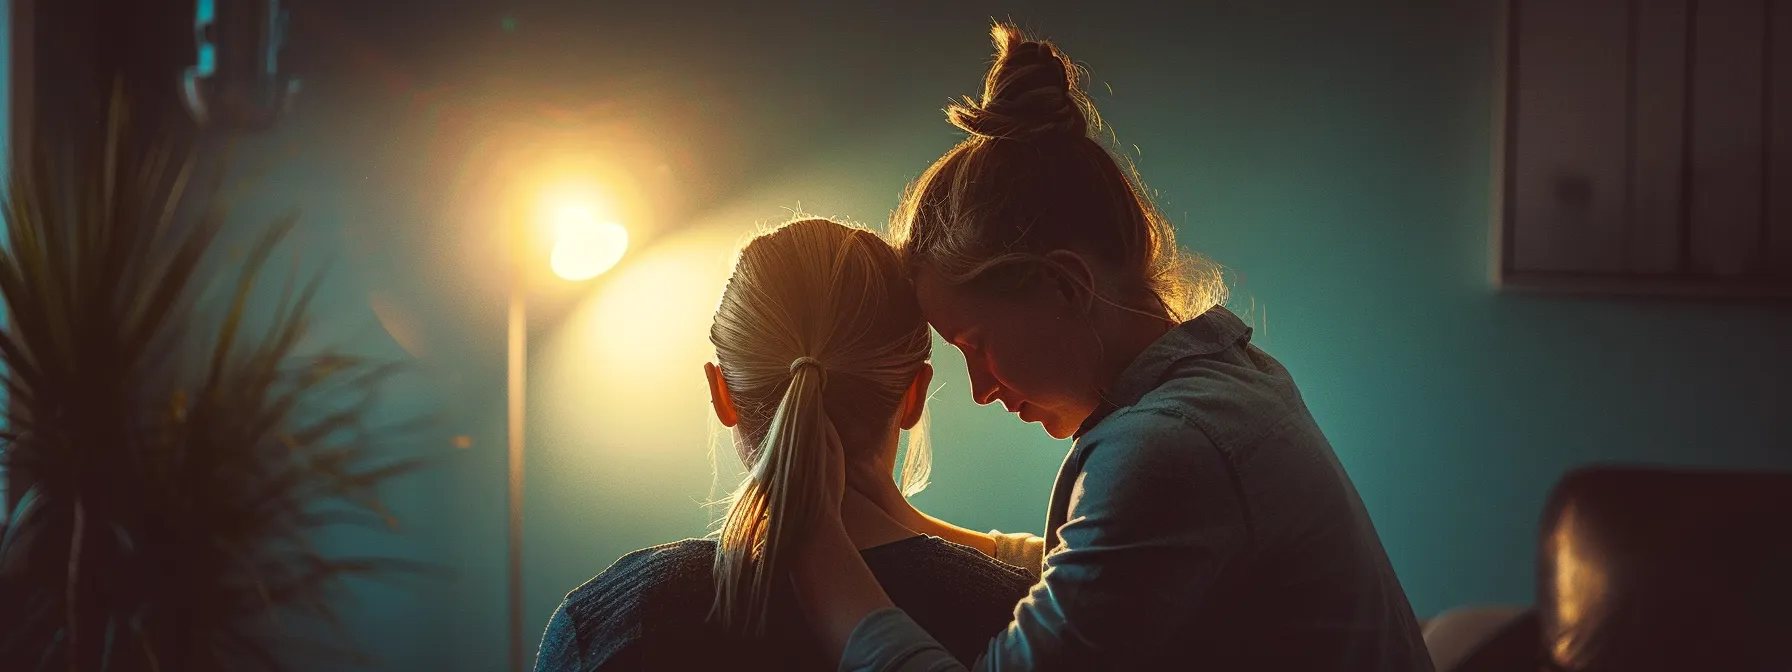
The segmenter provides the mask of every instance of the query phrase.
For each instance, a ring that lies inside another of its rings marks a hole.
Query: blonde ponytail
[[[894,250],[870,231],[825,220],[798,220],[757,236],[743,248],[718,306],[710,338],[717,351],[717,364],[739,418],[737,430],[747,470],[745,481],[734,493],[716,536],[718,544],[713,567],[715,597],[712,613],[730,631],[763,635],[773,596],[780,589],[790,549],[829,505],[825,484],[829,442],[837,442],[849,463],[888,448],[903,396],[926,363],[931,346],[928,330]],[[925,482],[929,463],[926,442],[911,430],[903,472],[904,492],[916,491]]]
[[[716,599],[714,609],[726,629],[763,634],[771,596],[786,554],[803,524],[814,519],[827,504],[818,485],[825,476],[829,421],[825,406],[825,372],[815,359],[803,356],[791,364],[790,383],[771,420],[764,442],[759,446],[748,477],[735,494],[721,532],[715,564]]]

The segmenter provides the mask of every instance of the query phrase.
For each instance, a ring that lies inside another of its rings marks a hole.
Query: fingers
[[[844,446],[836,427],[830,419],[824,424],[827,438],[825,449],[826,456],[825,485],[823,492],[827,495],[827,502],[836,515],[840,504],[844,497],[846,478],[846,462],[844,454]]]

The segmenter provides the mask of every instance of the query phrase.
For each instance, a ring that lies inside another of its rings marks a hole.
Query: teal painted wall
[[[1050,36],[1093,71],[1097,101],[1190,246],[1232,269],[1235,309],[1257,325],[1257,342],[1288,365],[1363,495],[1419,615],[1468,602],[1529,602],[1534,524],[1549,486],[1572,465],[1608,460],[1737,467],[1792,467],[1792,429],[1783,420],[1792,396],[1792,312],[1783,303],[1542,298],[1499,293],[1488,279],[1496,2],[1225,2],[1212,0],[1169,11],[1143,3],[1104,3],[1100,12],[1027,3],[958,3],[878,10],[816,6],[748,17],[741,9],[677,20],[681,7],[586,9],[587,14],[518,13],[516,33],[501,37],[497,15],[464,21],[465,54],[437,62],[438,79],[473,78],[491,63],[466,55],[520,48],[502,40],[526,37],[546,82],[597,92],[633,66],[688,78],[630,81],[627,91],[690,90],[712,135],[662,138],[689,150],[706,195],[678,212],[675,223],[537,333],[531,356],[526,571],[529,633],[538,633],[560,596],[631,549],[704,533],[710,518],[699,504],[731,488],[739,468],[724,445],[712,477],[705,392],[697,377],[728,253],[744,234],[801,210],[881,224],[902,186],[956,139],[938,111],[950,96],[974,93],[990,49],[982,35],[990,16],[1010,16]],[[336,98],[304,108],[279,137],[299,148],[266,200],[304,206],[316,249],[344,257],[328,319],[372,350],[392,352],[408,338],[425,368],[407,402],[452,409],[438,442],[442,465],[393,489],[405,536],[378,546],[450,567],[452,578],[406,586],[358,586],[353,623],[386,669],[501,670],[505,642],[502,305],[476,233],[491,223],[426,196],[452,175],[421,161],[429,136],[399,96],[367,79],[337,83]],[[933,418],[937,456],[934,486],[916,499],[924,510],[973,527],[1041,532],[1049,482],[1068,445],[969,401],[961,359],[940,346]],[[338,547],[362,550],[375,541],[344,537]],[[468,435],[471,448],[449,448],[452,434]]]

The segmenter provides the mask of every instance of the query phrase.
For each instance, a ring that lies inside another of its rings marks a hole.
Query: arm
[[[852,543],[839,519],[837,512],[824,513],[810,536],[806,537],[793,558],[791,579],[797,603],[820,639],[827,659],[839,660],[855,628],[872,613],[886,610],[894,612],[894,606]]]
[[[1150,409],[1132,409],[1112,417],[1084,438],[1088,455],[1070,503],[1068,522],[1058,530],[1065,546],[1045,559],[1043,579],[1016,609],[1016,620],[994,639],[976,670],[1078,669],[1111,666],[1117,661],[1174,644],[1174,629],[1201,603],[1218,574],[1249,545],[1248,520],[1228,462],[1203,433],[1177,415]],[[952,670],[963,669],[908,618],[897,611],[836,599],[835,618],[860,617],[855,629],[846,630],[841,668],[856,670]],[[826,636],[839,638],[841,630],[837,622]]]
[[[984,661],[988,670],[1114,667],[1116,662],[1174,645],[1175,631],[1207,597],[1211,585],[1232,560],[1249,549],[1249,519],[1229,461],[1199,429],[1175,413],[1137,407],[1114,415],[1086,437],[1088,456],[1073,491],[1065,524],[1058,531],[1063,545],[1045,559],[1043,579],[1017,609],[1015,622],[992,642]]]

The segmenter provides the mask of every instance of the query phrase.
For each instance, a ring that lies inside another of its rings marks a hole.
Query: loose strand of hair
[[[924,407],[921,416],[915,426],[906,432],[906,444],[903,457],[899,484],[902,494],[906,497],[913,497],[926,489],[930,484],[932,465],[931,437],[929,431],[931,423],[931,412]]]

